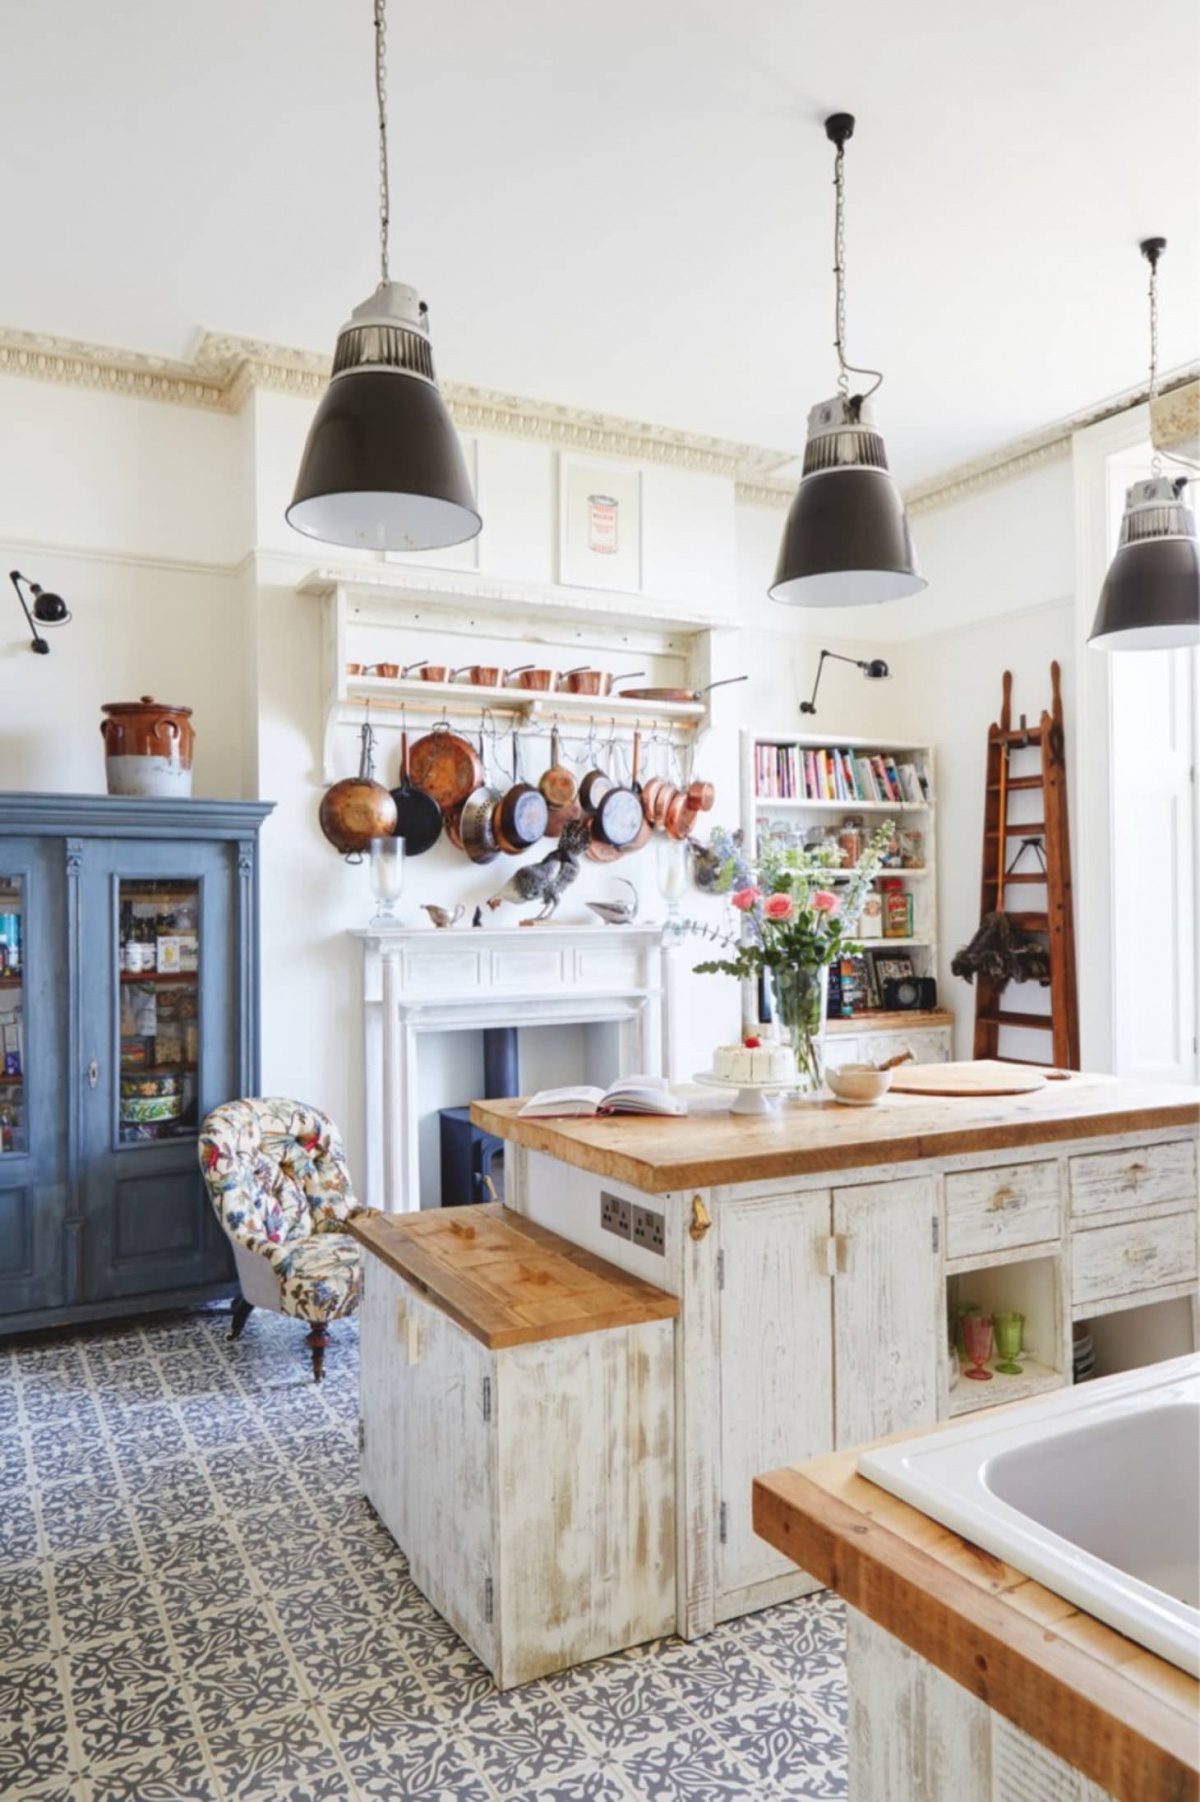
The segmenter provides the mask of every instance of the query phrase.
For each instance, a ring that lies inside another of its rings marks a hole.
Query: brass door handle
[[[1009,1186],[1004,1186],[997,1190],[991,1198],[989,1205],[990,1211],[1007,1211],[1020,1206],[1024,1198],[1020,1191]]]
[[[710,1213],[699,1195],[695,1195],[692,1200],[691,1219],[688,1230],[691,1238],[696,1241],[702,1241],[712,1225]]]

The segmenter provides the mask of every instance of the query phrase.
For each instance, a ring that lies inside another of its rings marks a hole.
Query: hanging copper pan
[[[540,779],[538,787],[551,810],[565,810],[570,808],[577,799],[578,785],[573,774],[561,761],[559,732],[556,725],[551,732],[551,762]]]
[[[502,850],[514,855],[520,854],[538,842],[546,833],[549,811],[545,799],[539,790],[525,781],[521,771],[519,735],[515,727],[513,733],[513,784],[503,796],[495,811],[496,838]]]
[[[641,816],[639,829],[634,838],[626,848],[628,852],[635,852],[641,849],[648,841],[653,830],[651,820],[646,816],[641,787],[638,777],[640,754],[640,734],[636,730],[633,735],[631,779],[631,788],[637,800]]]
[[[440,722],[412,746],[409,760],[410,778],[415,785],[433,796],[444,813],[460,805],[484,781],[484,769],[480,758],[468,742],[450,729],[446,722]]]
[[[352,862],[361,862],[373,838],[394,834],[397,821],[396,804],[388,790],[373,778],[373,755],[374,735],[369,723],[361,728],[361,756],[358,776],[337,782],[328,789],[320,803],[319,822],[324,835],[332,845]]]

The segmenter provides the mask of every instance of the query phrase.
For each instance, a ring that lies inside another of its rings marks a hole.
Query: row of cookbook
[[[755,746],[755,794],[760,798],[829,801],[925,804],[932,798],[927,766],[918,761],[897,761],[892,755],[859,753],[847,749],[829,748],[810,749],[794,745],[759,744]]]

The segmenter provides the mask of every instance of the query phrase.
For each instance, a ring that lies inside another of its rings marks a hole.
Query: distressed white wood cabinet
[[[671,1632],[675,1621],[674,1413],[674,1300],[495,1207],[360,1223],[356,1234],[365,1246],[361,1328],[361,1470],[366,1495],[408,1558],[413,1581],[505,1688]]]
[[[1073,1323],[1168,1306],[1171,1344],[1159,1337],[1134,1363],[1191,1350],[1197,1341],[1197,1096],[1082,1075],[1031,1096],[973,1101],[890,1096],[888,1109],[848,1110],[809,1103],[763,1119],[735,1119],[698,1096],[688,1120],[521,1121],[513,1101],[476,1103],[476,1122],[507,1139],[506,1197],[520,1213],[681,1299],[675,1354],[677,1632],[695,1638],[718,1623],[817,1586],[751,1530],[751,1483],[762,1471],[1068,1383]],[[967,1301],[1026,1314],[1022,1375],[963,1382],[948,1347],[949,1312]],[[603,1197],[615,1197],[660,1223],[638,1243],[602,1227]]]

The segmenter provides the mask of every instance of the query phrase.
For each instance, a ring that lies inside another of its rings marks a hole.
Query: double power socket
[[[665,1256],[665,1215],[603,1190],[600,1199],[600,1221],[602,1229],[657,1255]]]

